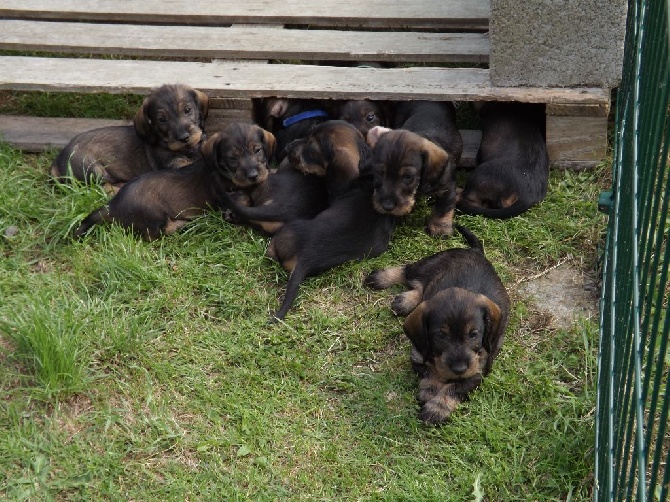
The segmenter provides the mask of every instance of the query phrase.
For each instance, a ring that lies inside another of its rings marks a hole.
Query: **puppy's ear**
[[[205,162],[210,169],[216,169],[219,163],[218,154],[218,150],[217,145],[221,138],[221,133],[217,132],[205,141],[202,145],[201,150],[201,154]]]
[[[428,339],[427,328],[425,322],[425,314],[427,306],[426,301],[423,301],[406,317],[403,328],[406,335],[409,339],[414,347],[420,352],[424,359],[427,357],[430,351],[430,340]]]
[[[157,144],[157,136],[154,130],[154,125],[149,117],[150,97],[144,99],[142,104],[136,113],[133,121],[136,132],[140,138],[152,145]]]
[[[422,145],[421,149],[424,160],[422,179],[423,184],[435,185],[440,181],[449,160],[449,156],[446,151],[431,141],[424,138],[422,138]]]
[[[388,128],[380,126],[375,126],[368,131],[366,138],[367,144],[372,148],[374,148],[379,140],[380,137],[385,134],[392,130]]]
[[[478,302],[483,311],[485,326],[485,331],[483,335],[482,344],[484,348],[489,354],[485,369],[485,374],[490,370],[493,360],[496,357],[502,343],[503,333],[500,328],[500,324],[502,319],[502,313],[498,305],[492,301],[485,295],[479,295]]]
[[[193,95],[193,99],[198,106],[199,112],[199,126],[201,130],[204,130],[206,120],[208,115],[209,107],[209,98],[204,92],[194,89],[192,91]]]
[[[266,130],[261,128],[263,142],[265,146],[265,150],[266,158],[269,163],[273,157],[276,145],[276,139],[274,135],[270,132]]]

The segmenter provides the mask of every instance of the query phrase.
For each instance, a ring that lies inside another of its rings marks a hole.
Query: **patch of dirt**
[[[551,319],[550,325],[555,328],[569,329],[579,317],[590,319],[598,315],[598,289],[595,277],[588,275],[570,263],[566,262],[547,270],[520,283],[517,288],[519,294],[531,300],[538,310],[548,315]]]

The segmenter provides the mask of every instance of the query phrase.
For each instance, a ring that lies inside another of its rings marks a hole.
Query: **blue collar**
[[[328,114],[323,110],[312,110],[308,111],[302,112],[287,118],[282,121],[282,126],[287,127],[303,120],[319,117],[328,117]]]

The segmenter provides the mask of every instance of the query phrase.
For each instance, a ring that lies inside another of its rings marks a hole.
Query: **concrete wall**
[[[622,66],[627,6],[627,0],[491,0],[490,31],[490,64],[492,84],[499,86],[592,86],[612,88],[619,84]]]

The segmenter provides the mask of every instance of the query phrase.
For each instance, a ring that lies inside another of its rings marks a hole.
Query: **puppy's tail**
[[[456,206],[458,210],[469,215],[481,215],[488,218],[501,219],[506,219],[517,216],[528,210],[532,206],[525,201],[519,199],[508,207],[500,208],[488,208],[476,205],[472,205],[464,200],[459,201]]]
[[[99,223],[107,221],[111,221],[111,218],[108,206],[102,206],[88,215],[81,223],[79,227],[75,231],[73,235],[77,238],[81,237],[87,233],[93,226]]]
[[[465,239],[469,246],[482,252],[483,254],[484,250],[483,245],[476,235],[466,228],[458,224],[453,225],[458,231]]]
[[[306,273],[303,267],[298,263],[291,273],[287,284],[286,289],[282,303],[278,311],[273,315],[273,320],[279,320],[283,319],[292,306],[297,296],[300,285],[306,277]]]

